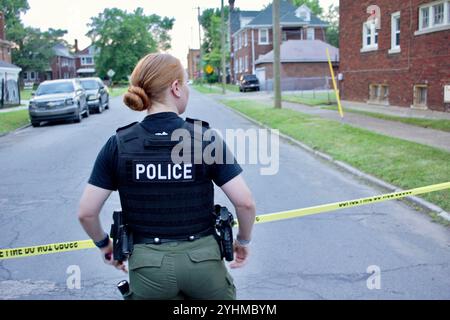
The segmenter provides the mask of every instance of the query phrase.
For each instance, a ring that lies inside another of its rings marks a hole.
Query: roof
[[[311,18],[309,21],[297,16],[296,13],[297,8],[289,1],[285,0],[281,0],[280,3],[280,25],[315,25],[328,26],[328,24],[317,17],[313,14],[311,14]],[[272,4],[271,4],[259,13],[247,26],[269,26],[273,24],[273,17]],[[305,8],[309,9],[304,5]]]
[[[329,51],[332,62],[339,62],[339,49],[331,45],[320,40],[289,40],[282,43],[281,48],[281,63],[294,62],[327,62],[328,60],[326,53],[327,47]],[[255,62],[255,64],[268,63],[273,63],[273,51],[259,57]]]
[[[71,53],[70,55],[69,49],[63,44],[56,44],[53,48],[53,50],[56,56],[64,57],[68,58],[72,58],[73,59],[74,57]]]
[[[260,12],[261,11],[240,11],[239,9],[235,9],[231,11],[230,16],[230,33],[231,35],[235,33],[237,31],[241,29],[241,23],[240,19],[241,17],[246,18],[253,18],[257,16]]]
[[[92,44],[91,45],[82,50],[81,50],[77,52],[76,53],[77,56],[92,56],[96,54],[99,50]]]
[[[2,60],[0,60],[0,68],[14,69],[21,70],[21,68],[15,65]]]

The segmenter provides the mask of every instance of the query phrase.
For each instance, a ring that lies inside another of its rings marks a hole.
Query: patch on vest
[[[185,182],[194,181],[195,174],[194,169],[195,168],[193,164],[185,163],[176,164],[169,162],[141,161],[133,161],[132,171],[133,177],[133,181],[138,182],[156,182],[160,183],[181,182]]]

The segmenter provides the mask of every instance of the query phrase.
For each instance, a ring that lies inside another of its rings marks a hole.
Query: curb
[[[21,130],[25,129],[29,127],[31,127],[31,123],[29,124],[28,124],[22,127],[15,129],[15,130],[3,133],[0,134],[0,138],[8,135],[11,134],[15,133]]]
[[[391,192],[399,192],[404,190],[402,189],[361,171],[345,163],[335,159],[329,155],[316,150],[293,138],[283,133],[279,132],[279,136],[288,141],[294,144],[324,160],[332,163],[336,166],[345,171]],[[450,222],[450,214],[445,211],[445,210],[434,204],[416,196],[405,197],[406,201],[414,204],[424,209],[437,213],[440,217],[449,222]],[[256,124],[261,127],[268,129],[274,129],[242,113],[219,102],[220,104],[251,122]]]

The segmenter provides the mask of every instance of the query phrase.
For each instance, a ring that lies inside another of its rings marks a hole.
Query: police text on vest
[[[178,164],[168,163],[161,164],[150,163],[148,164],[136,162],[134,165],[134,177],[135,181],[156,181],[160,182],[165,181],[189,181],[193,179],[193,165],[185,163]]]

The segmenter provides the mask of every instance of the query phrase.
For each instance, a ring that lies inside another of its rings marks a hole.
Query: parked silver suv
[[[42,121],[65,120],[72,120],[75,122],[81,122],[83,116],[88,117],[89,115],[89,109],[86,100],[86,93],[77,79],[68,79],[66,80],[60,80],[46,81],[40,84],[37,90],[30,101],[29,108],[29,114],[32,126],[34,127],[38,127]]]

